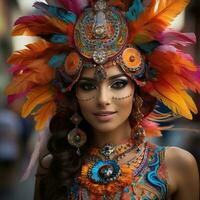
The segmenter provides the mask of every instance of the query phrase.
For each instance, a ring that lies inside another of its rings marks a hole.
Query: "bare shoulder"
[[[174,193],[174,199],[177,200],[181,199],[182,200],[191,200],[189,199],[197,200],[199,197],[199,176],[197,164],[195,159],[193,155],[189,152],[181,148],[177,147],[167,147],[165,155],[165,159],[168,171],[168,180],[169,184],[171,187],[172,193]]]
[[[169,163],[174,165],[175,166],[179,166],[190,169],[190,168],[194,168],[192,167],[196,166],[196,161],[193,155],[189,152],[181,148],[177,147],[168,147],[166,150],[166,161]]]

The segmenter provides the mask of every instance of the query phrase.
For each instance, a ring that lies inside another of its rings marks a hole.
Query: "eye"
[[[95,84],[88,82],[80,82],[78,85],[79,88],[85,91],[90,91],[96,89],[96,88]]]
[[[118,80],[114,82],[111,87],[115,89],[120,89],[125,87],[128,83],[128,81],[126,80]]]

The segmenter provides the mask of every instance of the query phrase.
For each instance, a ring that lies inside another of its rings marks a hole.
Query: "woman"
[[[9,59],[9,64],[15,64],[12,68],[15,77],[12,83],[7,87],[7,93],[12,99],[24,94],[28,96],[22,110],[22,116],[25,117],[34,111],[35,118],[37,122],[36,129],[44,129],[45,122],[50,119],[50,130],[52,134],[48,143],[48,155],[40,159],[40,164],[36,178],[36,192],[35,199],[179,199],[183,200],[192,199],[197,200],[199,196],[198,187],[198,172],[195,159],[191,154],[179,148],[173,147],[163,148],[144,141],[145,134],[149,136],[159,136],[161,129],[155,121],[171,117],[167,114],[160,114],[155,108],[156,100],[160,100],[174,112],[187,118],[192,119],[192,113],[197,113],[196,107],[192,99],[185,90],[190,89],[199,92],[200,82],[198,78],[199,70],[189,55],[182,52],[178,47],[187,45],[195,42],[195,36],[191,34],[185,34],[166,29],[174,17],[184,9],[188,2],[181,0],[176,2],[167,0],[144,2],[139,0],[131,1],[79,1],[60,0],[56,1],[46,1],[50,4],[36,2],[34,6],[43,11],[45,15],[22,17],[16,22],[13,35],[36,35],[43,38],[33,44],[28,45],[27,49],[14,53]]]

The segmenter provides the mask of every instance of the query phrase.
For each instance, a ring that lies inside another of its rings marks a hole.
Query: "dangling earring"
[[[142,112],[141,113],[141,108],[143,104],[143,101],[141,97],[137,95],[135,95],[133,107],[134,108],[133,111],[135,113],[132,113],[132,118],[134,118],[135,124],[132,134],[132,138],[135,140],[138,145],[142,143],[144,141],[145,137],[145,131],[143,127],[141,126],[141,122],[144,116]]]
[[[80,148],[81,147],[85,144],[87,140],[87,136],[85,132],[78,128],[78,126],[82,120],[81,116],[77,113],[76,113],[69,119],[71,120],[74,125],[75,123],[75,128],[71,130],[68,134],[67,138],[70,145],[77,148],[77,151],[76,152],[79,157],[81,155]]]

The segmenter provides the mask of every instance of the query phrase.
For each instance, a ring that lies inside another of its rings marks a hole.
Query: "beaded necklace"
[[[95,193],[96,195],[101,196],[102,200],[114,199],[116,200],[120,199],[122,192],[124,188],[132,183],[133,177],[138,172],[137,168],[141,165],[143,165],[142,162],[147,159],[143,159],[147,154],[148,149],[146,145],[143,151],[134,143],[128,143],[120,145],[113,145],[107,144],[102,148],[94,148],[89,151],[89,157],[86,161],[86,163],[82,166],[81,175],[78,179],[81,186],[81,190],[80,194],[84,200],[89,199],[89,192]],[[120,161],[130,152],[135,150],[136,152],[135,156],[131,158],[123,164],[119,164],[119,160]]]

